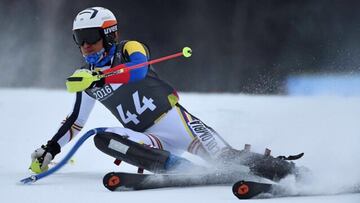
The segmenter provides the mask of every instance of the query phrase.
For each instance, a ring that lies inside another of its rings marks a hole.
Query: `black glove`
[[[53,160],[56,155],[61,152],[61,148],[59,144],[56,142],[51,140],[45,145],[43,145],[39,148],[34,151],[31,155],[32,162],[34,162],[36,160],[40,163],[40,167],[41,171],[46,171],[51,161],[52,160]]]

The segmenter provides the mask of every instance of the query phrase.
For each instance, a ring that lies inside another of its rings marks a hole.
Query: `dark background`
[[[22,87],[65,88],[64,81],[77,68],[82,64],[82,57],[72,38],[72,22],[77,13],[88,7],[101,6],[110,9],[117,17],[121,39],[133,39],[144,42],[150,47],[153,59],[180,51],[183,46],[190,46],[193,50],[193,56],[189,59],[176,59],[155,65],[161,77],[174,85],[180,91],[210,92],[283,93],[285,80],[289,74],[345,72],[349,74],[359,72],[360,36],[360,1],[352,0],[227,0],[220,1],[210,0],[135,0],[100,1],[83,0],[79,1],[41,0],[0,0],[0,87]]]

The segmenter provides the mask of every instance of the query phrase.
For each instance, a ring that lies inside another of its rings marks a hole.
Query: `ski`
[[[273,183],[268,183],[253,181],[248,181],[242,180],[235,183],[232,188],[232,191],[235,196],[240,199],[248,199],[255,198],[259,199],[268,198],[278,198],[291,197],[295,197],[324,196],[334,195],[349,194],[360,193],[360,185],[341,188],[341,189],[337,191],[323,192],[295,191],[289,191],[286,187],[286,185],[282,185],[275,182]]]
[[[138,174],[134,173],[114,172],[110,172],[104,176],[103,181],[104,186],[111,191],[138,190],[155,189],[159,188],[174,187],[191,187],[196,186],[219,185],[230,185],[234,184],[237,180],[242,179],[246,179],[248,178],[253,179],[257,177],[250,176],[248,173],[238,173],[240,172],[226,173],[215,172],[200,174]]]
[[[267,193],[271,192],[272,189],[274,184],[270,183],[263,183],[251,181],[246,181],[242,180],[235,183],[232,188],[233,193],[237,198],[242,199],[249,199],[254,197],[258,195],[263,193]]]

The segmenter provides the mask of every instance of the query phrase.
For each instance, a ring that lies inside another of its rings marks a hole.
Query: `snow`
[[[312,170],[313,176],[310,183],[294,183],[290,177],[281,183],[285,187],[293,194],[322,194],[313,196],[255,200],[268,203],[273,202],[300,202],[304,203],[323,202],[360,202],[360,194],[350,194],[330,195],[360,183],[360,138],[359,133],[360,97],[297,97],[275,96],[256,96],[237,94],[209,94],[181,93],[181,102],[188,110],[218,131],[233,147],[242,148],[247,143],[252,144],[252,151],[263,152],[265,148],[270,148],[273,155],[285,155],[305,152],[305,156],[300,160],[296,161],[297,165],[306,166]],[[102,178],[105,173],[112,171],[126,171],[135,172],[136,168],[125,164],[118,167],[112,163],[113,159],[97,150],[90,139],[84,143],[74,157],[75,163],[66,165],[56,173],[41,180],[32,185],[20,185],[19,180],[30,175],[28,170],[31,152],[52,137],[63,118],[71,111],[74,95],[59,90],[22,89],[0,89],[1,134],[0,151],[3,160],[0,164],[0,172],[1,186],[0,195],[3,202],[108,202],[112,201],[123,202],[165,202],[169,203],[198,202],[216,203],[221,202],[239,202],[233,195],[229,186],[214,186],[174,189],[163,189],[143,191],[111,192],[102,187]],[[100,105],[96,105],[83,132],[95,127],[118,126],[117,122],[111,114]],[[57,156],[55,161],[60,161],[75,142],[66,145],[61,154]],[[250,202],[254,200],[245,200],[244,202]]]

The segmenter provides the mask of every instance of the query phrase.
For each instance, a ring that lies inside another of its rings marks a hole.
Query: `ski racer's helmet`
[[[108,51],[116,42],[116,37],[115,33],[117,30],[117,21],[113,13],[109,10],[105,8],[99,7],[92,7],[84,10],[78,13],[74,20],[73,25],[73,36],[75,43],[79,46],[83,45],[85,42],[91,44],[95,43],[101,39],[103,39],[104,45],[105,50]]]

